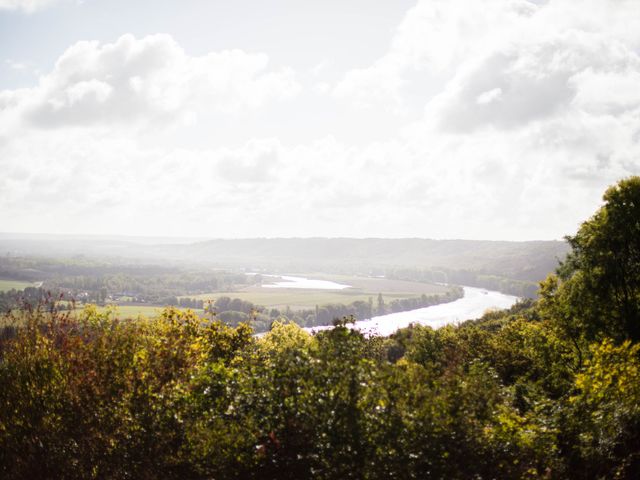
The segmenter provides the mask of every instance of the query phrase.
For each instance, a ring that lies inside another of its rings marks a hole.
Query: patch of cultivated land
[[[239,289],[234,291],[214,292],[186,297],[215,301],[218,297],[227,296],[233,298],[239,298],[265,307],[282,309],[288,307],[294,310],[314,308],[316,305],[335,304],[348,304],[358,301],[368,301],[370,297],[375,303],[380,292],[386,304],[395,299],[418,297],[424,295],[444,294],[448,287],[432,284],[378,278],[338,275],[314,274],[298,274],[294,276],[304,277],[312,279],[327,280],[343,284],[351,285],[351,288],[340,290],[284,288],[264,288],[260,286],[252,286]],[[264,277],[264,284],[280,281],[282,279]]]
[[[340,275],[314,274],[311,278],[315,278],[323,280],[330,280],[338,283],[351,285],[353,290],[359,290],[373,292],[389,293],[396,292],[430,295],[444,293],[448,292],[448,287],[441,285],[384,278],[376,277],[365,277]]]
[[[29,282],[22,281],[16,280],[10,280],[0,279],[0,292],[9,291],[13,289],[18,290],[24,290],[25,288],[33,286],[33,284]]]
[[[163,306],[143,305],[116,305],[116,310],[118,318],[134,318],[141,316],[152,318],[160,315],[160,314],[164,308]],[[197,314],[201,316],[205,314],[202,309],[191,309]],[[98,306],[98,312],[102,313],[109,307],[107,306]],[[80,310],[85,306],[80,306],[76,308]],[[188,310],[185,308],[180,308],[180,310]]]
[[[120,319],[136,319],[140,317],[153,318],[159,316],[164,307],[159,306],[139,305],[127,305],[125,306],[117,306],[116,317]],[[18,314],[16,321],[9,322],[6,318],[0,320],[0,328],[10,325],[21,325],[23,320]],[[203,317],[205,312],[201,309],[192,309],[196,314]],[[97,309],[99,313],[103,313],[109,307],[105,306],[98,306]],[[84,307],[84,305],[76,305],[76,312],[80,312]],[[180,308],[180,310],[188,310],[185,308]],[[62,310],[62,314],[67,313]]]

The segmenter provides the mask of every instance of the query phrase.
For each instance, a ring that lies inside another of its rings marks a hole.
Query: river
[[[479,318],[489,309],[507,309],[516,303],[518,297],[507,295],[496,291],[464,286],[464,297],[455,301],[423,308],[402,312],[393,313],[355,322],[356,323],[349,326],[359,330],[368,336],[380,335],[387,336],[393,333],[400,328],[404,328],[413,323],[425,325],[435,328],[439,328],[448,324],[455,324],[467,320]],[[306,328],[310,333],[333,327],[327,326]]]
[[[272,277],[281,279],[281,281],[277,281],[269,284],[262,284],[263,288],[301,289],[324,290],[341,290],[351,288],[351,285],[341,284],[336,282],[324,280],[310,279],[302,277],[279,275],[262,274],[263,277]]]

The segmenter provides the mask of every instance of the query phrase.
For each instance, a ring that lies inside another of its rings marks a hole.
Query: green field
[[[433,284],[373,277],[337,275],[311,273],[294,275],[312,279],[327,280],[349,285],[350,288],[339,290],[289,288],[266,288],[260,285],[241,287],[231,291],[218,291],[202,294],[184,296],[190,298],[213,301],[223,296],[242,299],[263,307],[283,310],[288,307],[294,310],[313,309],[316,305],[337,304],[347,305],[357,301],[377,301],[378,294],[382,294],[385,304],[397,299],[418,297],[422,295],[441,294],[447,292],[447,287]],[[118,316],[135,318],[139,316],[156,317],[164,306],[157,305],[117,305]],[[0,280],[0,291],[15,289],[19,290],[35,284],[13,280]],[[274,277],[263,277],[263,284],[273,283],[282,280]],[[194,310],[200,315],[204,314],[203,310]],[[101,312],[108,307],[98,307]],[[83,305],[79,304],[75,308],[82,309]]]
[[[380,292],[386,303],[396,299],[417,297],[423,295],[431,295],[445,293],[448,287],[431,284],[379,278],[318,274],[300,274],[307,278],[327,280],[349,285],[353,287],[342,290],[308,289],[286,288],[265,288],[261,286],[252,286],[239,289],[234,291],[214,292],[186,297],[215,301],[218,297],[225,296],[242,299],[264,307],[282,309],[287,307],[296,310],[313,308],[317,305],[323,305],[332,303],[341,304],[348,304],[358,301],[368,301],[370,297],[375,303]],[[265,283],[269,281],[279,281],[276,278],[265,279]]]
[[[163,309],[163,306],[141,305],[116,305],[117,316],[121,318],[135,318],[139,316],[144,316],[150,318],[158,316]],[[101,313],[105,311],[110,306],[99,306],[97,310]],[[201,316],[204,315],[204,311],[200,309],[192,309],[195,313]],[[75,310],[82,310],[85,305],[78,305]],[[181,308],[181,310],[186,310],[188,309]]]
[[[0,279],[0,292],[9,291],[13,289],[18,290],[23,290],[28,287],[35,285],[31,283],[23,281],[14,280],[10,280]]]
[[[327,274],[318,273],[309,275],[311,278],[331,281],[352,286],[352,290],[357,290],[371,292],[375,292],[390,293],[401,293],[416,294],[420,295],[424,294],[429,295],[441,293],[445,293],[449,287],[435,284],[384,278],[380,277],[369,277]]]
[[[117,306],[116,317],[120,319],[136,319],[141,316],[148,318],[153,318],[158,316],[164,307],[157,306],[137,305],[128,305],[124,306]],[[8,325],[21,325],[20,315],[18,315],[15,321],[8,318],[0,318],[0,327],[4,327]],[[192,309],[198,316],[203,317],[204,315],[204,311],[200,309]],[[109,306],[99,306],[97,308],[99,313],[104,312]],[[81,312],[85,305],[76,305],[76,309],[75,312]],[[183,308],[182,308],[179,310],[188,310]]]

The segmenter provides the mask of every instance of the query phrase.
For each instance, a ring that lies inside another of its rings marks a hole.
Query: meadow
[[[32,283],[18,280],[14,280],[0,279],[0,292],[4,292],[12,290],[23,290],[28,287],[34,286]]]
[[[351,288],[340,290],[308,289],[290,288],[268,288],[258,285],[247,286],[228,291],[216,291],[203,294],[186,296],[186,297],[214,301],[223,296],[239,299],[270,308],[300,310],[312,308],[317,305],[336,304],[350,304],[357,301],[376,301],[380,293],[386,304],[396,299],[415,298],[425,295],[445,294],[449,287],[433,284],[382,278],[319,274],[314,273],[299,275],[309,278],[327,280],[349,285]],[[265,279],[265,284],[280,280],[276,278]]]
[[[150,318],[154,318],[160,315],[164,307],[149,305],[108,305],[106,306],[101,306],[97,307],[99,313],[105,313],[108,309],[112,309],[115,307],[117,315],[126,318],[136,318],[140,316]],[[204,315],[204,311],[201,309],[192,309],[193,312],[200,316]],[[85,306],[81,305],[76,308],[81,309]],[[179,310],[186,311],[187,309],[180,308]]]

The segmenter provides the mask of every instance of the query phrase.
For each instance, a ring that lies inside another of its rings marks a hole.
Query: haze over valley
[[[500,479],[594,480],[640,479],[640,0],[396,0],[392,1],[200,0],[0,0],[0,479],[277,480]]]

